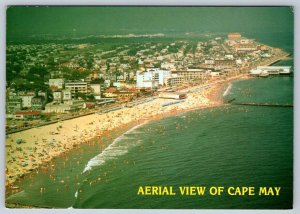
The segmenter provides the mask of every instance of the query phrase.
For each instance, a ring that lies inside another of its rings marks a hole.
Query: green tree
[[[80,98],[84,100],[86,100],[86,94],[80,92],[76,92],[75,94],[75,98],[78,98],[76,99]]]

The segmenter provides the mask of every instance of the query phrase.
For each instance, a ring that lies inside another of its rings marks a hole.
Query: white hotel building
[[[136,78],[136,83],[138,88],[153,88],[157,87],[162,86],[164,85],[165,79],[171,76],[171,72],[168,70],[162,70],[158,68],[151,68],[144,71],[137,71]]]

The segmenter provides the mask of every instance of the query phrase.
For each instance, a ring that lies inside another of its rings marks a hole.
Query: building
[[[231,54],[226,54],[224,57],[225,59],[232,60],[234,59],[234,56]]]
[[[52,90],[62,89],[64,86],[64,79],[49,79],[49,88],[54,89]]]
[[[6,102],[6,109],[7,113],[13,113],[17,111],[20,111],[21,110],[23,106],[22,105],[22,98],[21,98],[17,96],[10,96],[8,100]]]
[[[176,70],[174,63],[165,62],[161,64],[161,68],[166,70],[170,70],[171,71]]]
[[[114,87],[120,88],[121,86],[121,82],[113,82],[112,86],[113,84],[113,88]]]
[[[253,69],[249,71],[249,75],[254,76],[259,76],[263,71],[264,70],[257,69]]]
[[[169,86],[173,86],[182,84],[184,82],[184,78],[181,76],[179,76],[175,74],[174,74],[171,76],[166,78],[165,81],[165,85]]]
[[[32,98],[31,103],[32,107],[30,107],[34,110],[40,110],[44,109],[46,101],[45,103],[45,97],[41,96],[36,96]]]
[[[246,44],[253,43],[253,40],[246,39],[242,39],[238,42],[241,44]]]
[[[219,71],[212,71],[210,74],[210,75],[212,78],[220,76],[221,72]]]
[[[252,51],[256,51],[258,48],[256,47],[258,46],[252,43],[248,43],[246,44],[238,44],[234,45],[235,51],[238,52]]]
[[[116,93],[118,100],[129,101],[137,97],[138,95],[138,91],[134,90],[123,89],[119,91],[116,91]]]
[[[41,111],[17,111],[19,112],[15,112],[13,118],[16,119],[36,119],[41,117]]]
[[[234,33],[228,33],[228,40],[240,40],[241,38],[241,34],[236,32]]]
[[[115,87],[109,87],[111,88],[107,88],[104,92],[103,95],[106,97],[111,98],[115,98],[119,95],[116,94],[117,90],[117,88]]]
[[[155,79],[154,81],[152,73],[149,72],[137,71],[136,78],[136,86],[139,88],[151,88],[159,86],[157,85],[159,84],[155,84]]]
[[[54,102],[46,104],[45,108],[45,112],[48,113],[65,113],[77,111],[83,108],[84,106],[84,101],[78,100],[71,100],[63,103],[56,103]]]
[[[108,79],[104,81],[105,88],[106,87],[110,87],[111,85],[111,80]]]
[[[93,102],[84,102],[83,107],[83,108],[87,109],[86,108],[90,109],[95,107],[95,103]]]
[[[159,94],[159,98],[170,99],[184,99],[188,96],[184,93],[175,93],[167,92],[163,92]]]
[[[65,68],[74,69],[78,69],[80,67],[79,64],[70,62],[66,62],[59,65],[60,69],[61,68],[67,67]]]
[[[97,83],[93,84],[90,84],[91,92],[94,94],[100,94],[101,92],[101,87],[99,83],[95,84]]]
[[[182,80],[186,82],[197,80],[204,79],[207,75],[207,71],[203,69],[187,69],[185,70],[177,71],[176,74],[184,79]]]
[[[69,108],[70,107],[66,104],[62,103],[57,103],[54,102],[46,104],[45,108],[45,112],[48,113],[64,113],[68,112]]]
[[[165,78],[167,78],[171,76],[171,72],[168,70],[162,70],[158,69],[154,70],[155,69],[150,69],[150,71],[158,72],[158,82],[160,86],[163,86]]]
[[[220,60],[215,60],[215,67],[221,67],[223,68],[232,67],[236,66],[236,62],[235,60],[225,59],[218,59]]]
[[[264,45],[257,45],[257,50],[260,50],[265,51],[269,50],[269,47]]]
[[[204,63],[210,65],[214,65],[215,62],[214,59],[206,59]]]
[[[165,85],[164,84],[165,79],[171,76],[171,72],[168,70],[162,70],[158,68],[149,68],[151,69],[147,69],[147,71],[137,71],[136,80],[136,86],[139,88],[155,88],[161,86]]]
[[[60,91],[57,91],[53,92],[53,100],[57,102],[61,102],[62,100],[62,92]]]
[[[291,72],[291,66],[259,66],[258,65],[257,70],[263,71],[261,72],[266,72],[271,75],[273,74],[274,75],[279,74],[283,75],[287,75],[291,74],[292,70]]]
[[[76,93],[80,93],[87,94],[88,90],[88,83],[83,81],[76,81],[72,82],[66,82],[65,85],[65,89],[67,89],[71,91],[72,95],[72,97],[76,97],[75,96]]]
[[[101,87],[99,83],[94,83],[96,84],[90,84],[91,92],[94,96],[95,99],[97,100],[101,99]]]
[[[30,93],[32,94],[27,94],[19,95],[19,96],[22,100],[22,107],[25,108],[31,108],[31,103],[33,96],[34,98],[34,93]]]
[[[63,90],[62,91],[62,95],[63,101],[67,101],[72,99],[72,94],[70,90],[69,89],[65,89]]]

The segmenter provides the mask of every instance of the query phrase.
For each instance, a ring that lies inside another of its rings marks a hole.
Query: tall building
[[[171,72],[168,70],[162,70],[158,68],[151,68],[144,71],[137,71],[136,79],[137,87],[142,88],[153,88],[157,87],[162,86],[164,85],[165,79],[171,76]]]
[[[80,93],[87,94],[88,90],[88,83],[83,81],[75,81],[73,82],[69,82],[65,83],[65,89],[67,89],[71,91],[73,97],[76,93]]]
[[[99,83],[92,83],[94,84],[90,84],[91,91],[95,98],[97,100],[101,99],[101,87]]]

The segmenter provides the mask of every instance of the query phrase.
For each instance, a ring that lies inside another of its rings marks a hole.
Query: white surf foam
[[[8,201],[12,199],[24,198],[28,197],[27,193],[23,190],[21,191],[9,196],[9,197],[6,198]]]
[[[223,96],[226,96],[228,94],[232,87],[232,86],[231,82],[223,94]]]
[[[123,140],[129,139],[133,139],[134,138],[129,138],[124,135],[126,135],[131,133],[136,129],[145,124],[146,123],[142,123],[132,128],[117,138],[105,149],[99,154],[91,159],[89,160],[82,173],[84,173],[92,169],[92,167],[99,166],[103,164],[108,160],[114,159],[119,156],[127,153],[128,151],[128,146],[130,145],[119,145],[119,142]]]

